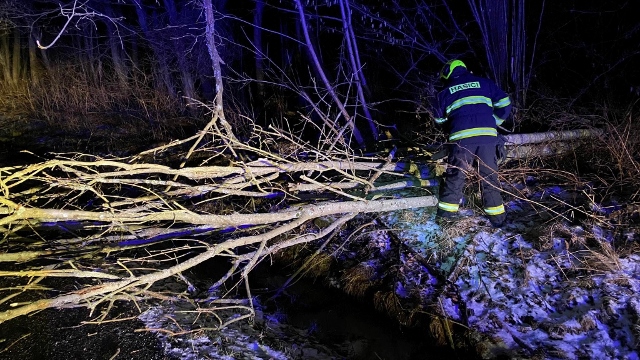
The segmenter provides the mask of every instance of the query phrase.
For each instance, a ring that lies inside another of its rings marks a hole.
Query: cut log
[[[437,199],[432,196],[375,201],[333,202],[288,209],[280,212],[220,215],[214,214],[199,214],[186,210],[179,210],[150,213],[131,213],[125,212],[115,213],[107,211],[99,212],[59,209],[46,209],[21,207],[11,215],[0,220],[0,224],[4,225],[26,220],[32,224],[43,223],[61,223],[71,221],[100,222],[119,224],[136,224],[148,222],[166,221],[174,223],[181,223],[199,225],[207,225],[217,228],[238,227],[246,225],[262,225],[291,220],[299,217],[303,211],[312,214],[317,213],[324,216],[333,214],[344,213],[377,212],[420,207],[433,206],[437,205]]]
[[[370,192],[382,191],[397,190],[409,187],[431,187],[438,186],[439,182],[437,179],[426,179],[410,178],[391,182],[379,183],[374,183],[374,187],[370,188]],[[316,184],[302,183],[298,183],[289,185],[289,191],[295,192],[316,191],[322,191],[329,187],[344,190],[354,189],[363,187],[363,183],[353,182],[339,182],[337,183]]]
[[[575,129],[577,130],[555,131],[536,133],[514,134],[505,135],[506,145],[518,145],[540,143],[554,141],[566,141],[570,140],[583,139],[600,136],[604,133],[599,129]]]
[[[575,150],[578,144],[567,142],[550,142],[552,143],[540,144],[531,144],[515,146],[507,146],[507,159],[525,159],[533,157],[543,157],[560,155]]]
[[[507,159],[525,159],[533,157],[543,157],[560,155],[574,150],[581,143],[575,140],[587,139],[604,135],[601,129],[576,129],[578,130],[555,131],[539,133],[511,134],[505,136],[505,146],[507,150]]]

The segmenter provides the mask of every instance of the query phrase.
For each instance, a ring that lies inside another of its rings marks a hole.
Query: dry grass
[[[553,105],[540,117],[536,119],[530,113],[526,119],[540,122],[542,129],[563,130],[589,127],[602,130],[602,135],[582,142],[577,149],[561,156],[545,157],[533,157],[511,161],[501,167],[501,181],[512,185],[504,196],[506,201],[517,200],[521,204],[529,204],[530,208],[522,208],[528,212],[532,209],[538,212],[532,218],[537,225],[527,228],[522,235],[539,251],[548,251],[559,245],[573,257],[575,269],[591,272],[614,272],[620,269],[620,257],[640,252],[634,233],[640,221],[637,203],[640,199],[640,136],[640,117],[636,103],[622,110],[605,107],[598,109],[583,110],[584,116],[569,113],[556,103],[556,112]],[[474,197],[479,191],[477,179],[464,189],[471,206],[480,207],[480,198]],[[607,240],[597,239],[590,233],[593,227],[612,232],[614,237]],[[444,228],[445,236],[457,236],[465,232],[464,227]],[[563,191],[558,194],[549,194],[546,190],[555,185]],[[585,231],[576,231],[578,225]],[[608,209],[617,209],[612,213]]]
[[[585,146],[582,152],[578,154],[578,160],[585,168],[582,172],[586,178],[601,187],[596,195],[595,200],[600,201],[618,196],[630,203],[640,200],[640,139],[637,135],[640,131],[640,115],[636,108],[638,104],[632,104],[629,108],[623,111],[617,111],[606,107],[599,110],[602,114],[598,128],[602,129],[602,136],[595,139]]]
[[[377,310],[387,314],[393,318],[397,319],[399,323],[405,325],[409,325],[411,318],[410,314],[408,314],[406,310],[402,308],[400,299],[396,293],[392,290],[390,291],[379,291],[374,294],[373,298],[373,302],[374,306]]]
[[[374,285],[374,276],[376,275],[375,268],[368,264],[364,263],[353,268],[345,270],[341,278],[341,283],[342,281],[344,291],[348,294],[353,296],[360,297],[364,296],[367,291]]]
[[[439,237],[439,249],[443,250],[446,252],[450,251],[455,245],[453,239],[464,236],[470,233],[478,227],[478,217],[464,217],[443,225],[441,227],[442,234]]]
[[[429,330],[431,335],[439,346],[445,346],[449,344],[449,338],[448,333],[446,330],[446,325],[450,327],[452,324],[445,318],[433,316],[429,324]],[[448,324],[444,324],[447,322]]]
[[[616,272],[622,269],[621,267],[619,255],[609,243],[603,242],[599,242],[599,246],[595,249],[590,248],[577,252],[573,254],[579,263],[578,268],[589,271],[596,272]]]
[[[158,120],[165,118],[176,117],[184,106],[167,94],[154,89],[147,84],[132,78],[129,83],[123,84],[114,79],[106,76],[100,79],[95,79],[76,65],[72,64],[65,67],[60,66],[48,74],[47,79],[31,89],[31,104],[34,110],[42,111],[45,117],[55,119],[63,111],[67,114],[86,114],[100,111],[118,113],[126,113],[130,111],[135,111],[151,119]]]
[[[93,72],[82,69],[88,64],[60,64],[37,82],[24,82],[17,86],[0,86],[0,108],[8,119],[25,118],[37,120],[47,128],[41,130],[50,133],[53,128],[56,133],[75,134],[82,138],[91,138],[95,141],[110,141],[124,147],[125,140],[131,143],[131,139],[143,139],[150,143],[167,140],[172,137],[180,136],[183,128],[188,127],[195,129],[195,122],[186,111],[185,105],[180,100],[160,91],[153,89],[151,84],[144,83],[132,75],[128,83],[123,84],[105,74],[99,79],[90,76]]]
[[[284,264],[289,264],[293,267],[298,267],[304,260],[305,254],[308,254],[308,248],[303,244],[301,245],[296,245],[284,248],[273,254],[274,259]]]
[[[333,259],[329,254],[323,253],[319,253],[312,255],[313,257],[309,261],[305,270],[304,274],[307,276],[316,278],[321,277],[325,277],[328,275]]]
[[[598,165],[603,169],[610,169],[612,174],[617,177],[618,180],[629,183],[637,190],[635,194],[637,196],[640,189],[640,139],[637,135],[640,130],[640,116],[634,115],[632,110],[629,110],[618,118],[614,113],[608,117],[605,126],[605,135],[600,139],[601,145],[603,145],[601,161]]]
[[[528,232],[523,234],[526,239],[531,242],[536,250],[545,251],[552,249],[554,246],[554,240],[559,239],[562,243],[563,249],[572,251],[579,250],[584,248],[586,239],[569,230],[563,222],[557,220],[550,223],[542,224],[538,226],[530,228]]]
[[[326,253],[322,252],[319,253],[313,252],[313,247],[311,247],[307,244],[301,244],[299,245],[295,245],[284,248],[272,254],[272,258],[279,263],[285,266],[293,269],[297,269],[304,265],[304,267],[301,271],[302,276],[315,278],[326,277],[329,272],[334,260],[333,257]],[[275,238],[275,242],[286,240],[288,238],[284,236]]]

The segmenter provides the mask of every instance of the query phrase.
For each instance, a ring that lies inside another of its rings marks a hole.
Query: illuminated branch
[[[228,250],[269,240],[299,227],[303,224],[318,217],[343,213],[376,212],[431,206],[437,205],[437,200],[433,196],[365,202],[330,203],[306,206],[294,211],[289,211],[278,220],[294,219],[292,221],[263,234],[232,239],[210,247],[202,253],[179,264],[166,269],[139,276],[133,276],[117,281],[100,284],[66,294],[53,299],[40,300],[8,311],[0,312],[0,323],[13,318],[51,307],[63,307],[76,306],[85,304],[92,309],[109,297],[119,293],[128,292],[136,293],[143,287],[182,272],[216,256]],[[322,234],[311,233],[292,241],[289,245],[298,244],[315,240]],[[282,244],[273,248],[272,252],[287,245]],[[104,278],[109,276],[97,274],[95,275]],[[47,275],[43,271],[39,275]]]
[[[112,22],[114,22],[114,19],[101,13],[92,11],[90,12],[83,12],[81,13],[77,12],[78,8],[82,8],[78,4],[78,0],[74,0],[74,3],[71,10],[66,10],[61,7],[60,12],[63,16],[67,17],[67,20],[61,29],[53,40],[50,44],[45,46],[41,44],[39,39],[35,41],[39,49],[45,50],[51,48],[59,40],[62,35],[66,30],[72,20],[77,17],[81,18],[102,17],[107,19]]]

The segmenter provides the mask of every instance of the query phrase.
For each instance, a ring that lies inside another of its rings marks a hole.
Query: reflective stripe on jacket
[[[509,96],[503,91],[491,80],[473,75],[464,68],[458,67],[454,71],[445,89],[438,94],[438,105],[436,109],[435,120],[436,124],[443,125],[449,132],[449,141],[458,141],[480,143],[496,141],[497,133],[497,126],[502,125],[509,115],[512,105]]]

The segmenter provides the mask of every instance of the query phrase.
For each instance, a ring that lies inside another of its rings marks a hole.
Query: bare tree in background
[[[22,39],[20,35],[19,23],[20,19],[19,14],[27,10],[24,5],[14,1],[7,1],[0,5],[0,74],[2,75],[3,85],[7,86],[17,87],[18,83],[23,79],[26,72],[26,66],[21,60],[21,53]]]
[[[529,83],[536,47],[537,37],[539,33],[542,15],[545,8],[545,0],[542,1],[537,31],[533,35],[534,39],[528,39],[527,20],[525,13],[525,0],[468,0],[474,18],[479,27],[488,64],[494,78],[500,86],[506,89],[510,89],[517,102],[524,103]]]
[[[143,6],[142,0],[132,0],[135,4],[135,8],[138,19],[138,23],[143,34],[148,43],[153,55],[155,61],[152,70],[155,74],[154,78],[158,84],[158,88],[163,88],[172,96],[176,96],[174,87],[174,83],[166,56],[164,56],[164,51],[162,43],[158,38],[157,33],[153,31],[150,27],[149,21],[146,10]]]
[[[216,91],[214,103],[213,118],[209,125],[200,133],[203,135],[207,132],[209,126],[217,126],[218,121],[222,125],[231,142],[237,142],[231,126],[227,121],[224,113],[223,98],[223,91],[224,87],[222,75],[222,66],[223,62],[218,51],[216,43],[215,26],[216,19],[214,15],[212,0],[204,0],[203,7],[206,22],[205,35],[206,42],[212,64],[214,74]],[[226,0],[218,0],[218,3],[223,6]],[[198,144],[197,141],[190,151],[191,153]]]
[[[191,43],[196,40],[184,34],[175,36],[171,40],[173,45],[174,53],[180,74],[183,96],[190,101],[189,99],[197,99],[194,82],[195,82],[190,64],[187,58],[190,51]],[[183,25],[178,18],[183,14],[179,13],[178,7],[174,0],[163,0],[164,7],[169,19],[169,27],[179,28]],[[186,9],[182,11],[187,11]]]
[[[540,25],[545,8],[545,0],[538,6],[539,13],[534,13],[536,8],[529,6],[525,14],[525,0],[467,0],[471,15],[449,0],[432,3],[421,0],[395,0],[387,2],[372,2],[354,1],[352,8],[359,14],[358,34],[368,46],[383,54],[390,49],[388,56],[379,56],[393,75],[397,84],[397,89],[414,89],[418,93],[424,93],[428,96],[433,96],[433,84],[437,82],[436,74],[440,65],[450,58],[469,56],[480,51],[480,62],[484,56],[491,76],[504,88],[508,89],[517,102],[524,104],[531,77]],[[423,74],[424,69],[433,69],[433,74]]]
[[[262,45],[262,34],[263,18],[265,2],[264,0],[256,0],[253,21],[253,46],[255,50],[255,58],[256,76],[258,95],[262,100],[265,96],[264,83],[265,78],[264,69],[264,51]]]
[[[374,141],[378,141],[378,130],[369,110],[368,104],[364,90],[367,84],[363,69],[363,65],[360,58],[357,41],[352,24],[352,12],[350,7],[349,0],[339,0],[340,10],[342,19],[344,39],[346,44],[348,60],[355,83],[357,91],[357,96],[360,104]]]
[[[336,92],[334,87],[329,80],[320,62],[320,60],[309,35],[309,31],[306,18],[305,9],[301,1],[302,0],[295,0],[295,2],[298,12],[300,23],[309,55],[317,73],[319,75],[326,90],[329,94],[334,103],[338,108],[341,115],[342,115],[347,126],[350,130],[358,146],[362,148],[366,146],[365,141],[359,130],[356,126],[353,118],[346,109],[345,105]]]

